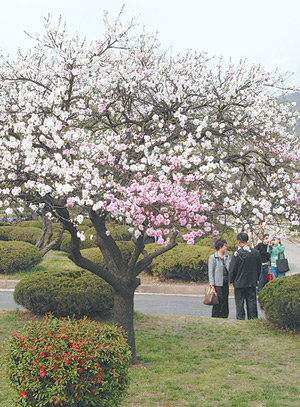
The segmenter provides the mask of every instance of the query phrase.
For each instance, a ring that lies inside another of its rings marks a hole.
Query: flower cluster
[[[24,399],[24,405],[62,405],[69,405],[74,400],[80,400],[80,405],[87,406],[111,405],[120,401],[128,381],[127,372],[130,362],[130,354],[127,342],[118,328],[85,320],[57,319],[48,317],[41,321],[33,321],[27,324],[20,333],[14,334],[10,341],[10,352],[8,362],[9,379],[18,392],[20,398]]]
[[[240,222],[266,219],[270,222],[279,215],[293,224],[299,223],[299,142],[292,130],[297,116],[266,89],[281,82],[281,78],[256,66],[247,68],[243,60],[238,66],[217,64],[217,71],[209,67],[213,62],[203,53],[190,52],[170,59],[159,48],[156,38],[146,33],[137,38],[117,22],[107,28],[104,41],[90,45],[77,38],[68,39],[64,30],[54,29],[49,25],[45,36],[39,38],[38,45],[26,56],[20,54],[14,63],[2,60],[0,66],[0,194],[7,198],[6,210],[10,211],[29,197],[30,206],[34,210],[45,204],[49,206],[55,200],[70,210],[74,208],[83,215],[92,209],[98,213],[106,212],[133,228],[136,236],[146,233],[157,237],[160,244],[167,245],[170,234],[182,227],[186,227],[185,241],[192,244],[195,238],[215,230],[210,220],[217,217],[221,220],[228,215]]]

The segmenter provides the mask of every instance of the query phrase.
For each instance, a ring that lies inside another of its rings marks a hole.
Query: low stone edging
[[[203,296],[208,287],[208,284],[198,284],[200,285],[195,284],[191,285],[183,284],[169,284],[163,283],[165,284],[142,284],[137,288],[136,293],[171,294],[194,295],[198,295]],[[14,289],[17,284],[20,281],[18,280],[0,279],[0,289]],[[233,295],[233,286],[228,289],[230,290],[229,295]]]

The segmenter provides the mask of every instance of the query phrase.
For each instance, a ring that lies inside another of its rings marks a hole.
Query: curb
[[[153,294],[166,294],[189,295],[195,295],[204,296],[208,288],[208,284],[194,285],[189,286],[189,285],[172,284],[158,285],[146,284],[142,284],[136,289],[136,293]],[[231,297],[234,293],[234,289],[230,285],[229,290],[229,294]]]
[[[206,291],[208,287],[208,284],[190,285],[184,284],[142,284],[136,289],[136,293],[151,294],[158,294],[191,295],[195,295],[204,296]],[[15,287],[20,280],[12,280],[4,279],[0,281],[0,290],[14,290]],[[234,291],[233,292],[233,287],[229,287],[229,295],[233,295]]]
[[[0,282],[0,290],[3,289],[14,289],[17,284],[20,280],[15,280],[1,279]]]

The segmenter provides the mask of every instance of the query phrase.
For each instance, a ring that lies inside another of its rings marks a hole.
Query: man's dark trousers
[[[246,300],[247,315],[248,319],[254,319],[258,318],[257,304],[256,295],[256,287],[246,287],[244,288],[235,288],[235,292],[236,314],[236,319],[241,320],[245,320],[245,316],[244,301]]]
[[[259,282],[257,290],[257,294],[259,294],[259,293],[266,284],[267,284],[269,276],[268,275],[269,271],[269,267],[268,263],[266,264],[262,264],[260,276]]]

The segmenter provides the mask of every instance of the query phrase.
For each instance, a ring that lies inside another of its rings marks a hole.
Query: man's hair
[[[221,247],[225,246],[223,245],[228,243],[227,242],[225,239],[219,238],[221,239],[217,239],[215,243],[215,249],[218,251]]]
[[[249,238],[248,234],[244,232],[242,232],[237,235],[237,240],[238,240],[243,243],[247,243]]]
[[[264,240],[266,237],[269,237],[269,234],[264,234],[263,237]]]

